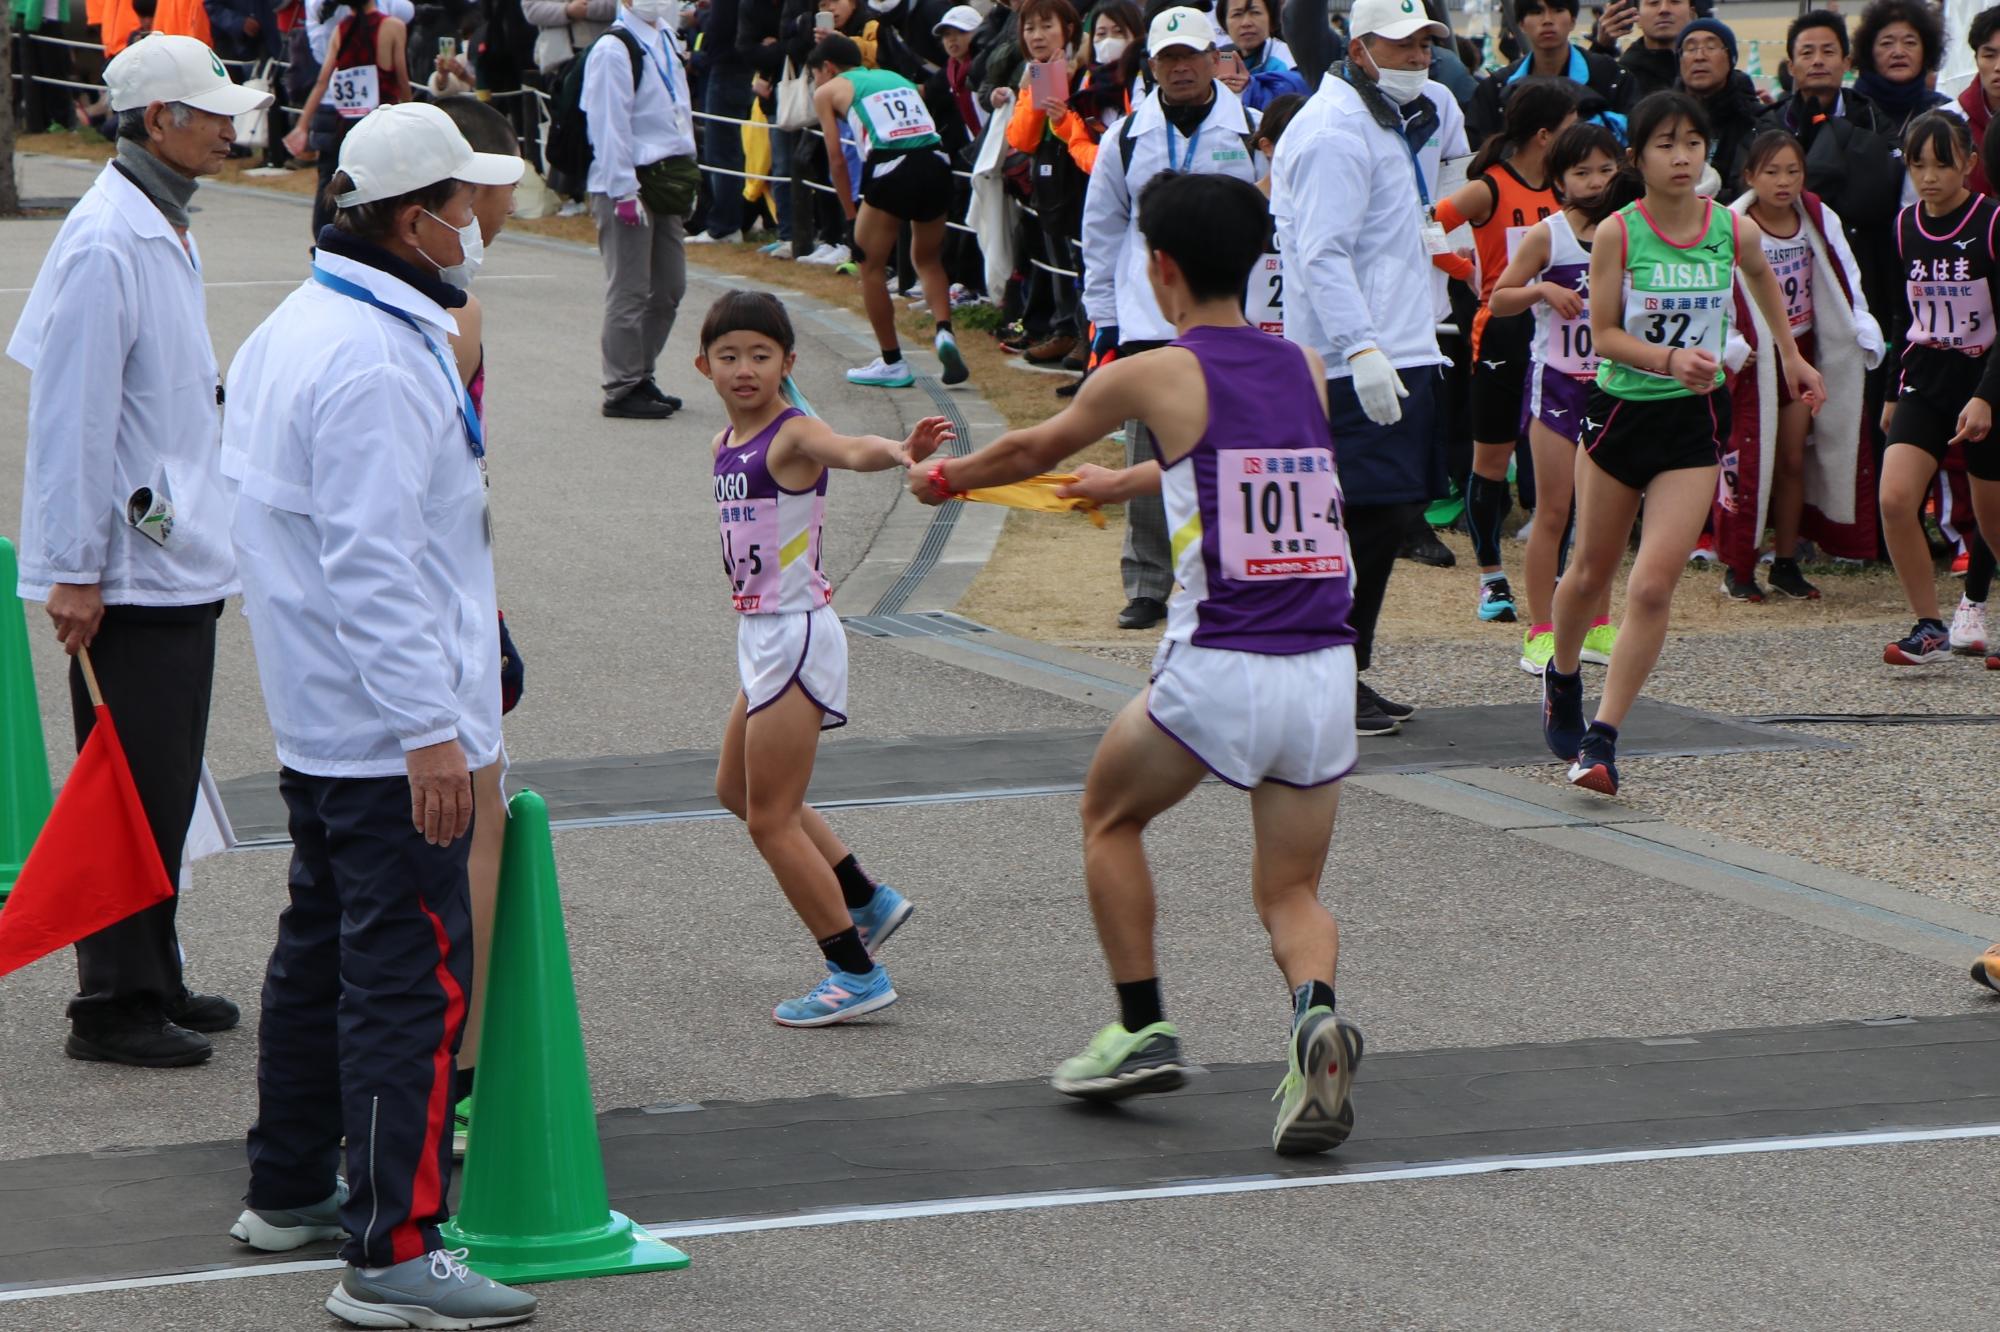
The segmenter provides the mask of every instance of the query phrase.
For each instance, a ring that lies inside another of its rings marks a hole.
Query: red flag
[[[94,726],[0,914],[0,977],[171,896],[173,892],[107,707],[99,703]]]

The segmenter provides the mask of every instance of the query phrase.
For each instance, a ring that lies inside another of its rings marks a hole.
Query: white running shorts
[[[1267,780],[1307,789],[1346,777],[1358,760],[1355,714],[1357,673],[1353,648],[1343,645],[1295,655],[1271,655],[1166,641],[1156,658],[1148,699],[1150,720],[1228,784],[1248,790]]]
[[[833,729],[847,723],[848,657],[844,628],[830,604],[812,611],[739,615],[738,644],[739,677],[750,715],[777,702],[795,681],[822,712],[821,729]]]

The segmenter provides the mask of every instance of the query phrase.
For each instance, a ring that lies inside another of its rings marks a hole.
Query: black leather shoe
[[[1426,526],[1406,537],[1397,557],[1440,568],[1454,568],[1456,561],[1453,551],[1441,541],[1431,529]]]
[[[166,1013],[167,1021],[195,1033],[212,1033],[230,1030],[239,1025],[241,1014],[238,1005],[222,996],[185,992],[179,1004],[169,1005]]]
[[[605,402],[602,407],[602,415],[609,418],[620,418],[650,420],[662,420],[672,415],[674,409],[650,395],[642,387],[634,389],[617,399]]]
[[[646,379],[637,391],[666,406],[670,412],[676,412],[684,406],[683,401],[676,396],[664,393],[653,379]]]
[[[1118,627],[1125,629],[1145,629],[1157,624],[1166,617],[1166,606],[1160,599],[1142,596],[1132,598],[1117,617]]]
[[[71,1058],[83,1061],[107,1062],[138,1067],[176,1067],[196,1064],[207,1060],[213,1052],[212,1044],[206,1037],[160,1018],[155,1024],[137,1024],[81,1032],[73,1028],[65,1043],[65,1052]]]

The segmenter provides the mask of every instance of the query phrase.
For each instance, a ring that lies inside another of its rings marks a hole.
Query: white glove
[[[1348,363],[1356,395],[1362,410],[1374,424],[1390,427],[1400,421],[1403,412],[1399,400],[1408,396],[1408,392],[1385,354],[1372,348],[1352,356]]]
[[[1728,372],[1733,375],[1739,373],[1752,356],[1753,350],[1748,341],[1732,330],[1727,340],[1724,358],[1724,364]]]

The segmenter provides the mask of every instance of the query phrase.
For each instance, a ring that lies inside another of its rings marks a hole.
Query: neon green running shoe
[[[1610,664],[1615,645],[1617,633],[1615,626],[1606,620],[1590,626],[1584,638],[1580,656],[1583,662],[1606,666]]]
[[[1324,1006],[1308,1009],[1296,1022],[1289,1045],[1290,1068],[1273,1097],[1281,1104],[1272,1136],[1273,1151],[1286,1156],[1331,1151],[1349,1138],[1354,1120],[1350,1096],[1355,1071],[1363,1055],[1364,1041],[1359,1029]]]
[[[1054,1089],[1063,1094],[1089,1100],[1114,1101],[1142,1093],[1165,1092],[1182,1086],[1189,1068],[1183,1060],[1176,1028],[1171,1023],[1161,1022],[1148,1025],[1135,1034],[1116,1022],[1098,1032],[1084,1052],[1060,1063],[1051,1080]]]
[[[1539,676],[1552,659],[1555,643],[1553,631],[1548,629],[1536,633],[1532,628],[1524,632],[1522,652],[1519,662],[1520,668],[1529,674]]]
[[[466,1096],[454,1105],[453,1122],[452,1153],[454,1157],[461,1159],[465,1156],[471,1123],[472,1105],[472,1097]]]

